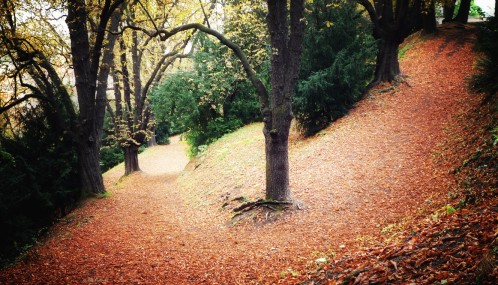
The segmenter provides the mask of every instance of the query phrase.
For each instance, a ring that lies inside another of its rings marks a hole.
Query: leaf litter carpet
[[[174,138],[170,145],[151,148],[140,155],[141,172],[122,178],[123,166],[116,167],[104,175],[110,197],[90,200],[55,225],[47,236],[14,265],[0,272],[0,284],[257,284],[292,283],[317,266],[316,260],[320,258],[331,260],[370,246],[378,245],[396,235],[386,235],[391,229],[404,228],[429,215],[447,203],[447,193],[456,186],[450,170],[457,164],[458,159],[446,156],[445,141],[460,142],[459,132],[462,128],[458,119],[479,103],[479,97],[467,92],[465,79],[472,73],[473,51],[470,37],[459,37],[461,41],[453,40],[443,31],[441,36],[416,42],[401,61],[402,71],[408,75],[407,83],[391,89],[386,86],[375,89],[346,116],[315,137],[304,140],[294,133],[291,139],[291,190],[294,197],[304,202],[305,209],[284,214],[268,222],[242,220],[238,223],[230,223],[232,205],[222,208],[223,201],[233,204],[238,195],[252,198],[263,197],[264,169],[263,140],[260,123],[246,127],[252,139],[247,144],[231,148],[224,154],[229,163],[210,163],[210,152],[187,165],[183,143]]]

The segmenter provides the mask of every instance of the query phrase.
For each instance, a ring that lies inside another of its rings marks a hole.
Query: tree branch
[[[27,100],[31,98],[35,98],[41,100],[46,101],[48,102],[49,100],[43,96],[39,94],[28,94],[4,106],[0,107],[0,114],[1,114],[18,105]]]

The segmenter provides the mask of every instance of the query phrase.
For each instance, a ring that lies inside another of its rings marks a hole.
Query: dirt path
[[[245,225],[232,227],[225,224],[226,213],[220,213],[220,205],[201,208],[190,207],[176,183],[177,176],[187,163],[182,144],[175,140],[170,145],[151,148],[139,157],[143,172],[120,179],[123,169],[114,169],[105,175],[105,183],[111,194],[110,198],[89,201],[55,226],[48,238],[16,265],[0,272],[0,284],[239,284],[276,282],[280,275],[288,275],[315,266],[314,259],[356,249],[374,242],[383,230],[394,228],[405,217],[419,218],[442,206],[448,191],[453,186],[442,144],[453,134],[449,131],[459,124],[457,116],[476,102],[465,90],[465,79],[471,72],[472,54],[468,37],[458,43],[443,36],[422,42],[407,52],[401,68],[408,76],[411,87],[403,85],[391,92],[373,95],[365,100],[347,116],[326,130],[327,134],[301,142],[293,142],[291,150],[291,186],[294,196],[305,202],[308,207],[271,224],[261,226]],[[232,178],[212,169],[206,179],[222,185]],[[249,168],[241,171],[251,179],[259,179],[261,172]],[[199,183],[199,194],[207,190]],[[252,150],[261,156],[262,149]]]

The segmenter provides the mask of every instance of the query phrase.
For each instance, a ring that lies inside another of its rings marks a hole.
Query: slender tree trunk
[[[433,34],[437,33],[437,25],[435,9],[435,1],[432,1],[430,5],[427,10],[422,13],[422,27],[423,25],[422,34],[424,35]]]
[[[494,17],[498,17],[497,13],[498,5],[498,0],[495,0],[495,4]]]
[[[147,146],[150,147],[156,146],[159,144],[157,144],[155,132],[156,132],[156,126],[153,126],[151,129],[151,136],[147,142]]]
[[[444,4],[443,9],[443,14],[444,20],[443,18],[443,23],[450,22],[453,20],[453,17],[455,9],[455,4],[456,0],[454,0]]]
[[[125,161],[125,175],[129,175],[130,174],[137,171],[140,171],[138,159],[138,151],[139,147],[135,145],[130,145],[132,146],[125,147],[123,148]]]
[[[464,24],[468,22],[469,12],[470,10],[471,0],[461,0],[460,7],[458,11],[458,13],[454,20],[457,22],[461,23],[465,23]]]
[[[388,38],[381,40],[376,62],[375,78],[372,84],[375,84],[386,81],[391,82],[395,80],[396,76],[400,74],[400,69],[398,57],[399,41]]]

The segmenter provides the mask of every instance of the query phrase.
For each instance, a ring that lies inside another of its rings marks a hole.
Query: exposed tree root
[[[240,206],[233,209],[234,212],[239,212],[241,213],[253,210],[254,208],[261,207],[265,207],[273,211],[278,210],[278,206],[284,206],[284,208],[286,208],[294,204],[292,201],[276,201],[261,199],[259,200],[245,203]]]

